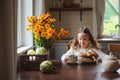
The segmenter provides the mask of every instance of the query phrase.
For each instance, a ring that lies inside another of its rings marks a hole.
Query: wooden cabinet
[[[83,3],[83,0],[80,0],[80,3],[74,3],[74,0],[69,1],[71,0],[65,0],[67,1],[64,0],[64,3],[63,4],[61,0],[56,1],[54,0],[53,5],[56,5],[57,2],[57,6],[55,6],[51,8],[49,8],[49,11],[59,11],[59,21],[61,21],[61,12],[64,11],[79,11],[80,13],[80,21],[82,21],[82,11],[92,11],[93,8],[91,7],[81,7],[83,6],[79,5]],[[65,7],[65,5],[66,5],[66,6]]]
[[[62,42],[64,43],[56,43],[56,45],[54,47],[55,55],[55,59],[60,60],[61,60],[62,55],[65,53],[66,53],[67,49],[66,51],[66,42]]]
[[[59,21],[61,21],[61,12],[64,11],[80,11],[80,20],[82,20],[82,11],[92,11],[93,8],[91,7],[81,7],[79,8],[49,8],[50,11],[59,11]]]
[[[91,11],[93,9],[90,7],[82,7],[84,8],[80,7],[82,8],[49,8],[50,11]]]

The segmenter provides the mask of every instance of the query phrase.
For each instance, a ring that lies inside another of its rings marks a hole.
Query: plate
[[[82,61],[80,62],[89,63],[95,63],[97,61]]]
[[[77,62],[72,62],[68,61],[65,63],[70,64],[77,64]]]
[[[83,58],[82,57],[81,62],[92,63],[97,62],[93,60],[92,60],[89,58]]]

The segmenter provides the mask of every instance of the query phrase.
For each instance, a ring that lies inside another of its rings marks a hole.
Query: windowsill
[[[114,38],[101,38],[97,39],[97,41],[120,41],[120,39]]]
[[[24,46],[17,48],[17,54],[22,54],[28,50],[34,47],[32,46]]]

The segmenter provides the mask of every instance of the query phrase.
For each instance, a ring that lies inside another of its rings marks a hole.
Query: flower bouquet
[[[50,14],[51,13],[47,13],[43,14],[37,17],[38,16],[31,16],[27,17],[28,24],[27,31],[32,31],[34,40],[34,45],[38,47],[46,47],[44,48],[48,49],[54,44],[57,39],[60,39],[64,36],[69,36],[69,31],[63,28],[62,28],[59,30],[56,29],[54,25],[55,21],[56,21],[54,17],[53,19]]]

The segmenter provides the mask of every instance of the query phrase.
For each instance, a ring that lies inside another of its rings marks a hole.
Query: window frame
[[[22,42],[21,29],[21,0],[18,0],[18,11],[17,16],[18,14],[17,21],[17,47],[18,47],[22,46]]]
[[[33,0],[28,0],[30,1],[24,0],[18,0],[18,15],[17,19],[18,17],[17,21],[18,19],[17,24],[17,53],[22,53],[26,50],[31,49],[29,48],[33,47],[33,40],[32,33],[30,32],[26,32],[27,24],[27,20],[25,19],[29,16],[33,15]]]
[[[21,42],[20,46],[18,46],[17,51],[18,55],[20,53],[22,53],[29,49],[33,47],[33,40],[32,33],[30,32],[26,32],[27,24],[28,24],[26,18],[29,16],[33,15],[33,14],[37,16],[38,16],[43,13],[45,12],[45,0],[28,0],[30,1],[26,0],[20,0],[21,8],[21,18],[20,16],[21,20],[20,19],[21,23],[18,21],[18,22],[21,26],[21,30],[18,29],[18,31],[22,31],[20,33],[21,37],[21,41],[20,44]],[[28,13],[30,14],[27,14]]]

